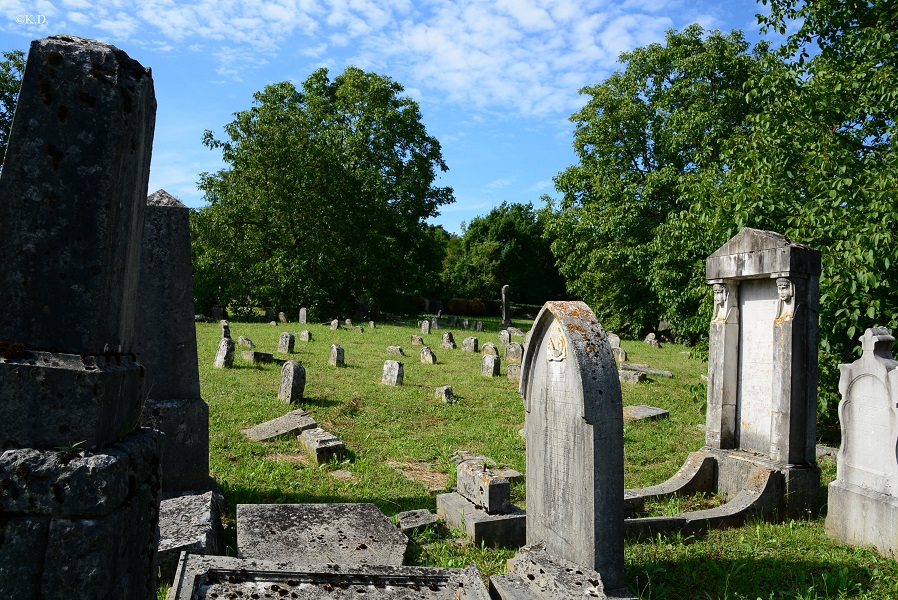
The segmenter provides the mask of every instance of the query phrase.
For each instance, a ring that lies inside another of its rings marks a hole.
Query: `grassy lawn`
[[[469,335],[498,344],[498,319],[484,319],[486,331],[477,333],[452,328],[458,350],[440,349],[441,329],[423,337],[439,359],[436,365],[422,364],[418,358],[419,346],[410,346],[410,334],[421,334],[415,324],[381,324],[362,333],[315,324],[278,325],[231,322],[232,338],[243,335],[253,340],[259,350],[302,362],[308,372],[304,407],[322,427],[343,439],[351,455],[344,463],[314,466],[293,439],[267,443],[250,442],[239,430],[285,414],[290,408],[277,399],[280,371],[278,364],[254,366],[243,361],[238,353],[231,371],[211,368],[220,333],[219,324],[197,324],[202,395],[210,407],[211,470],[226,495],[225,527],[228,554],[236,555],[235,510],[239,503],[373,502],[388,515],[417,508],[435,509],[435,496],[423,482],[406,477],[399,470],[417,473],[424,482],[454,484],[453,452],[463,449],[488,456],[503,465],[525,472],[523,441],[518,432],[525,423],[520,393],[505,377],[491,379],[480,375],[480,355],[461,351],[461,340]],[[822,518],[774,525],[757,524],[689,539],[674,536],[625,545],[628,587],[642,598],[730,598],[735,599],[898,598],[898,563],[865,549],[854,549],[832,542],[825,536]],[[646,404],[670,410],[670,420],[627,424],[624,428],[626,487],[660,484],[680,467],[688,452],[703,446],[705,390],[700,378],[707,366],[676,344],[655,350],[640,342],[622,342],[631,360],[674,372],[674,379],[657,378],[641,384],[622,384],[624,405]],[[418,565],[458,567],[474,562],[485,576],[503,571],[512,551],[477,548],[459,541],[457,532],[435,531],[413,538],[411,558]],[[391,344],[404,348],[405,386],[393,388],[380,384],[383,361],[396,358],[385,350]],[[303,328],[312,331],[313,342],[298,342],[292,356],[277,353],[278,337],[283,330],[296,334]],[[655,515],[714,504],[714,497],[650,507]],[[345,368],[326,365],[331,343],[345,347]],[[458,403],[449,405],[434,399],[435,388],[450,384]],[[524,484],[513,487],[513,502],[526,508]],[[822,463],[824,485],[836,476],[833,464]],[[530,323],[515,323],[526,331]]]

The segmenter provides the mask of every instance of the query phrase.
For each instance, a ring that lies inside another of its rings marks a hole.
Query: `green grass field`
[[[381,324],[362,333],[320,325],[231,323],[232,338],[243,335],[253,340],[259,350],[302,362],[308,372],[304,407],[322,427],[343,439],[350,453],[347,461],[321,466],[313,465],[293,439],[261,444],[247,440],[240,430],[279,416],[292,408],[277,399],[280,365],[254,366],[242,361],[238,350],[233,370],[211,368],[220,333],[219,324],[197,324],[202,395],[210,407],[211,470],[226,496],[225,528],[228,554],[236,554],[234,516],[239,503],[373,502],[389,516],[411,509],[435,509],[435,496],[424,483],[454,483],[453,452],[464,449],[491,457],[500,464],[525,472],[523,441],[518,432],[524,426],[524,412],[518,389],[504,377],[491,379],[480,375],[480,355],[461,351],[461,340],[469,335],[497,344],[498,319],[486,320],[484,333],[452,329],[458,350],[440,349],[441,329],[423,337],[439,359],[436,365],[421,364],[418,346],[410,346],[410,334],[421,333],[415,325]],[[898,563],[866,549],[854,549],[830,541],[825,535],[822,518],[774,525],[760,523],[695,538],[661,537],[645,542],[628,542],[625,549],[627,584],[642,598],[818,599],[829,598],[898,598]],[[641,384],[622,384],[624,405],[647,404],[670,410],[669,420],[627,424],[624,429],[626,486],[634,488],[659,483],[674,474],[690,452],[703,446],[705,390],[700,378],[706,363],[689,357],[687,349],[671,344],[655,350],[640,342],[622,342],[631,360],[674,372],[673,380],[660,377]],[[485,576],[501,572],[514,551],[477,548],[459,541],[457,532],[436,530],[413,538],[410,554],[415,565],[457,567],[475,563]],[[396,358],[385,350],[391,344],[404,348],[405,386],[391,388],[380,383],[383,361]],[[313,342],[298,342],[292,356],[277,353],[278,336],[283,330],[296,334],[303,328],[312,331]],[[652,505],[652,514],[666,514],[714,504],[714,497]],[[326,365],[331,343],[345,347],[345,368]],[[458,403],[446,404],[433,398],[435,388],[451,384]],[[513,487],[513,502],[526,508],[524,485]],[[822,464],[824,485],[835,477],[835,467],[828,461]],[[422,481],[410,479],[396,469],[417,473]],[[516,324],[526,331],[530,323]]]

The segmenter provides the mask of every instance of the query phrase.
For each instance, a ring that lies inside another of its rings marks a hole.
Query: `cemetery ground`
[[[343,325],[335,331],[321,324],[279,324],[230,322],[232,339],[245,336],[254,341],[257,350],[303,363],[307,379],[302,407],[325,429],[346,442],[347,459],[317,467],[294,438],[262,443],[248,440],[240,430],[286,414],[292,407],[277,399],[281,364],[252,364],[241,359],[239,342],[233,369],[211,368],[221,331],[218,323],[196,324],[202,396],[210,406],[210,469],[225,495],[224,519],[227,554],[236,555],[235,513],[237,504],[274,503],[372,502],[390,517],[413,508],[435,510],[435,491],[451,488],[455,477],[454,453],[461,449],[492,458],[498,465],[525,472],[523,437],[524,411],[517,385],[507,380],[503,345],[501,377],[489,378],[480,374],[481,354],[462,351],[461,341],[470,334],[482,343],[498,343],[499,318],[485,320],[483,333],[457,328],[434,329],[422,338],[437,356],[437,365],[423,364],[409,336],[422,333],[415,320],[402,324],[381,323],[360,333]],[[819,599],[830,598],[898,598],[898,563],[871,550],[851,548],[829,540],[824,533],[826,486],[836,475],[832,458],[821,459],[823,511],[819,517],[776,524],[752,523],[744,527],[691,537],[673,534],[646,541],[627,541],[625,551],[626,583],[641,598]],[[641,341],[622,342],[631,361],[674,372],[674,378],[652,377],[645,383],[622,383],[624,405],[651,405],[670,411],[670,419],[624,423],[626,488],[658,484],[674,474],[689,454],[704,445],[705,363],[688,355],[688,349],[671,343],[655,350]],[[412,535],[407,564],[448,567],[476,564],[485,577],[505,571],[505,562],[516,550],[476,547],[464,542],[463,533],[439,528]],[[645,516],[672,514],[721,504],[716,497],[699,497],[646,505]],[[385,360],[404,362],[405,385],[391,388],[380,383]],[[294,354],[277,353],[279,334],[285,331],[297,335]],[[345,348],[345,367],[328,366],[328,355],[333,342]],[[522,480],[512,485],[512,503],[526,510],[525,486]],[[435,388],[451,384],[456,402],[450,405],[434,397]],[[453,350],[439,347],[443,331],[452,331],[459,347]],[[312,331],[312,342],[299,342],[298,333],[304,329]],[[387,346],[402,346],[404,358],[388,353]],[[514,322],[526,332],[530,323]]]

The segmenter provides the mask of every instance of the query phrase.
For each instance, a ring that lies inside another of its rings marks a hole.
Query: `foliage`
[[[218,139],[206,130],[204,145],[220,150],[228,167],[214,174],[202,174],[199,184],[209,204],[193,215],[196,304],[201,308],[211,301],[277,305],[281,307],[318,306],[337,312],[349,310],[355,297],[386,303],[403,294],[418,293],[429,275],[421,270],[441,241],[423,221],[438,214],[439,206],[453,201],[452,189],[433,186],[437,170],[446,171],[438,141],[426,133],[417,104],[402,93],[402,86],[387,77],[350,67],[331,81],[325,68],[315,72],[297,90],[290,82],[274,83],[255,95],[253,108],[235,114],[235,120],[225,126],[226,139]]]
[[[8,142],[25,64],[25,52],[18,50],[12,50],[2,52],[3,59],[0,63],[0,167],[2,167]]]
[[[565,285],[554,263],[549,244],[544,238],[544,224],[531,204],[503,203],[484,216],[474,218],[467,226],[463,225],[463,236],[450,240],[443,266],[442,279],[449,294],[470,298],[491,299],[499,298],[503,285],[510,285],[513,301],[541,304],[547,300],[565,298]]]
[[[564,195],[556,208],[552,203],[546,213],[548,234],[553,240],[552,249],[571,292],[587,301],[608,328],[632,335],[653,327],[665,317],[677,331],[696,337],[694,315],[710,311],[701,270],[700,281],[695,277],[707,251],[726,240],[724,231],[687,231],[679,222],[691,205],[723,183],[729,173],[728,152],[746,129],[745,120],[750,108],[742,88],[761,66],[740,33],[706,32],[696,24],[680,32],[668,31],[665,44],[654,44],[620,55],[626,67],[600,84],[580,90],[591,97],[585,107],[571,117],[575,124],[574,146],[580,161],[555,177],[556,188]],[[705,319],[698,332],[707,329]]]

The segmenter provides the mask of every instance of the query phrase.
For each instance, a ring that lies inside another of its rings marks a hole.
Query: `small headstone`
[[[441,343],[441,348],[448,349],[456,349],[456,344],[452,332],[447,331],[443,333]]]
[[[635,405],[631,406],[624,406],[623,411],[624,421],[653,420],[665,419],[669,418],[669,411],[659,408],[646,405]]]
[[[222,338],[226,338],[230,339],[231,335],[228,321],[224,320],[220,322],[222,334]]]
[[[386,360],[383,369],[382,382],[383,384],[393,386],[399,386],[403,385],[404,375],[404,367],[403,363],[393,360]]]
[[[522,362],[524,351],[523,345],[517,342],[511,342],[506,346],[505,353],[505,360],[509,363],[519,364]]]
[[[238,339],[238,343],[241,345],[246,346],[250,348],[254,348],[256,347],[254,343],[248,338],[244,336],[239,336]]]
[[[283,324],[289,323],[286,314],[283,312],[279,312],[278,317],[279,322]]]
[[[509,285],[504,285],[501,291],[502,307],[502,323],[505,328],[511,325],[510,312],[510,289]]]
[[[300,341],[309,342],[313,341],[312,340],[312,332],[308,330],[302,330],[301,332],[300,330],[298,337]]]
[[[356,333],[364,333],[364,331],[365,331],[363,326],[355,326],[354,329]]]
[[[431,320],[431,329],[440,329],[440,320],[439,316],[437,316],[432,319]]]
[[[478,338],[474,337],[468,337],[463,340],[462,345],[463,350],[469,352],[473,352],[475,353],[479,351],[479,342]]]
[[[233,341],[229,338],[222,338],[219,344],[215,359],[213,365],[214,368],[229,368],[233,367],[235,348]]]
[[[344,323],[347,328],[348,329],[354,328],[353,327],[353,323],[352,319],[348,318],[346,318]]]
[[[484,325],[482,321],[476,321],[473,328],[475,332],[476,331],[480,332],[484,331]]]
[[[608,331],[607,337],[609,344],[612,349],[619,348],[621,343],[621,338],[617,335]]]
[[[272,326],[277,327],[278,327],[278,322],[275,320],[273,320],[268,323]]]
[[[422,335],[426,335],[430,333],[431,328],[431,324],[430,320],[426,319],[421,323],[421,331]]]
[[[368,325],[370,329],[375,329],[376,327],[376,322],[372,320],[370,320]]]
[[[520,328],[516,327],[508,327],[507,330],[511,336],[526,337],[526,335]]]
[[[306,373],[305,369],[299,362],[293,361],[286,361],[281,372],[281,381],[278,396],[278,398],[288,403],[294,404],[299,403],[303,400],[303,396],[306,383]]]
[[[453,316],[448,317],[447,321],[447,325],[450,327],[456,327],[458,324],[458,317],[453,315]]]
[[[521,376],[521,363],[509,363],[506,368],[507,372],[507,379],[511,382],[515,384],[519,384]]]
[[[436,364],[437,358],[429,346],[423,346],[420,352],[420,362],[428,364]]]
[[[511,339],[511,334],[506,330],[504,329],[499,331],[498,336],[498,340],[500,344],[508,344]]]
[[[423,340],[422,336],[414,334],[410,336],[410,341],[411,345],[423,345]]]
[[[618,371],[619,381],[621,382],[634,383],[645,382],[647,378],[646,373],[639,371],[634,371],[621,369]]]
[[[293,353],[295,344],[295,336],[288,332],[284,332],[280,334],[279,341],[278,352],[283,353]]]
[[[308,316],[308,312],[306,307],[302,307],[299,311],[298,322],[301,324],[306,324],[307,322]]]
[[[496,345],[490,342],[487,342],[481,346],[481,354],[485,355],[492,354],[498,356],[498,349]]]
[[[300,439],[304,447],[316,464],[325,464],[332,461],[341,459],[345,453],[345,444],[338,438],[332,434],[320,428],[312,428],[304,430],[300,433]]]
[[[659,342],[655,333],[651,331],[646,337],[644,341],[651,347],[656,348],[661,348],[660,342]]]
[[[330,366],[340,367],[344,366],[344,351],[343,347],[337,344],[332,344],[328,362]]]
[[[242,433],[248,438],[255,441],[266,441],[287,436],[298,437],[303,430],[316,428],[317,424],[312,416],[300,409],[296,409],[282,416],[247,429],[243,429]]]
[[[435,389],[435,399],[442,401],[446,403],[454,403],[455,401],[452,390],[452,386],[442,386]]]
[[[415,533],[432,526],[436,525],[438,521],[437,516],[426,509],[415,510],[402,512],[396,515],[397,523],[401,531],[407,534]]]
[[[483,354],[482,359],[481,374],[485,376],[492,377],[500,376],[500,357],[496,354]]]
[[[470,327],[470,322],[468,319],[464,319],[462,322],[462,327],[465,329],[469,329]]]
[[[626,352],[623,348],[619,347],[612,347],[611,350],[616,362],[619,364],[623,363],[627,361],[628,356]]]
[[[339,320],[335,319],[330,322],[330,329],[335,330],[339,329],[340,323],[339,325]]]
[[[388,346],[387,349],[388,353],[395,355],[401,356],[405,356],[403,349],[399,346]]]
[[[493,474],[482,464],[475,461],[463,461],[457,465],[457,492],[475,505],[490,514],[503,513],[507,512],[511,509],[510,492],[510,484],[507,479]]]

